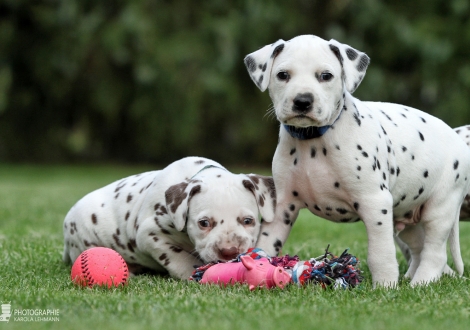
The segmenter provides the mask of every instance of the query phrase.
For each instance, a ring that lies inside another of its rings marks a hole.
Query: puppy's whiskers
[[[202,261],[202,259],[200,255],[197,251],[196,249],[193,249],[189,252],[190,254],[191,255]]]
[[[268,119],[272,119],[276,120],[275,108],[272,102],[271,104],[267,110],[264,116],[263,117],[263,118],[267,117]]]

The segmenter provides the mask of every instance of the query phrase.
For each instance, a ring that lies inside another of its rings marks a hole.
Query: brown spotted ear
[[[260,49],[254,52],[249,54],[245,57],[244,62],[252,80],[263,93],[266,90],[269,84],[272,66],[275,58],[283,49],[285,44],[285,40],[280,39],[271,45],[267,45]]]
[[[336,56],[340,62],[342,66],[343,70],[343,78],[347,91],[352,94],[357,88],[361,82],[365,75],[368,66],[370,62],[370,58],[364,53],[353,48],[346,44],[343,44],[333,39],[329,40],[330,48]]]
[[[201,191],[201,181],[197,180],[191,180],[188,182],[182,182],[178,184],[172,186],[167,189],[165,193],[166,206],[170,216],[172,217],[175,227],[178,231],[182,231],[186,225],[187,215],[190,201],[193,196]]]
[[[276,201],[276,192],[274,182],[272,177],[258,175],[256,174],[245,175],[246,178],[242,182],[245,188],[252,192],[256,199],[258,206],[259,211],[264,221],[269,222],[273,221],[275,213]]]

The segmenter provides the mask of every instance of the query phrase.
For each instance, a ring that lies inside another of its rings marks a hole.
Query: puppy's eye
[[[277,74],[277,78],[282,81],[288,80],[290,76],[289,75],[286,71],[281,71]]]
[[[249,217],[245,218],[242,220],[242,224],[246,226],[252,225],[254,222],[255,221],[251,218],[247,218]]]
[[[321,73],[320,77],[320,81],[330,81],[333,77],[334,76],[330,73],[328,72],[324,72],[322,73]]]
[[[210,228],[211,226],[210,221],[206,219],[201,219],[203,220],[199,220],[198,224],[200,228]]]

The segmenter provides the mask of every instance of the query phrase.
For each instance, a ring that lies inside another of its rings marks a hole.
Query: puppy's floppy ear
[[[330,48],[336,56],[340,62],[342,66],[343,70],[343,78],[347,91],[352,94],[357,88],[361,82],[366,72],[368,66],[370,62],[370,58],[364,53],[353,48],[346,44],[343,44],[333,39],[329,41]]]
[[[258,205],[258,209],[264,221],[269,222],[273,221],[275,213],[276,201],[276,192],[274,182],[272,177],[258,175],[256,174],[250,174],[246,175],[242,175],[246,178],[242,182],[244,187],[250,191],[254,196],[256,200]]]
[[[277,55],[284,49],[285,41],[280,39],[271,45],[267,45],[260,49],[254,52],[249,54],[245,57],[244,62],[246,66],[251,78],[261,91],[263,92],[268,88],[273,62]]]
[[[182,231],[185,227],[188,213],[189,205],[190,200],[193,196],[201,191],[202,182],[198,180],[191,180],[188,182],[183,182],[174,185],[170,187],[165,191],[165,195],[166,205],[169,215],[172,217],[173,223],[178,231]]]

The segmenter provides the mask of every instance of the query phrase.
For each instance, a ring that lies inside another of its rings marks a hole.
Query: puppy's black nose
[[[310,93],[302,93],[304,94],[299,94],[294,98],[293,103],[293,111],[303,113],[305,113],[311,110],[313,102],[313,95]]]

